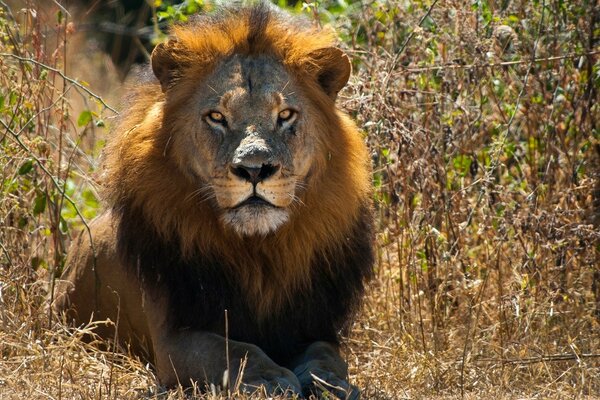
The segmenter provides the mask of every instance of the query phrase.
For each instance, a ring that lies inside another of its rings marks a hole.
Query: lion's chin
[[[288,210],[267,205],[249,204],[243,206],[228,210],[222,216],[222,222],[234,230],[241,236],[264,236],[275,231],[288,221],[289,215]]]

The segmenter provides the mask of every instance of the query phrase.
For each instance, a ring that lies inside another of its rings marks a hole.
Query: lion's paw
[[[247,394],[258,393],[264,394],[269,396],[274,395],[285,396],[291,398],[301,396],[302,392],[302,388],[298,379],[291,371],[284,368],[272,369],[264,371],[245,371],[242,382],[239,386],[240,391]]]
[[[332,372],[319,369],[310,369],[307,364],[294,369],[301,384],[303,395],[307,397],[313,395],[320,399],[329,399],[356,400],[360,400],[360,391],[354,386],[350,384],[345,380],[340,378]]]

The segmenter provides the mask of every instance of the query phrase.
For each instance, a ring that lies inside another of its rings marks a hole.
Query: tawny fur
[[[334,46],[332,32],[302,27],[260,3],[256,6],[237,8],[219,17],[204,17],[187,25],[175,27],[170,42],[157,45],[152,55],[152,69],[158,81],[145,79],[131,86],[129,103],[106,149],[104,183],[108,210],[91,224],[92,243],[85,232],[70,250],[67,268],[58,287],[56,309],[69,309],[69,317],[81,324],[93,318],[117,320],[118,331],[100,328],[100,335],[117,335],[156,366],[161,383],[169,385],[192,380],[218,384],[226,367],[225,343],[229,349],[234,374],[242,359],[248,357],[243,383],[271,385],[270,393],[276,393],[278,385],[304,395],[321,392],[312,380],[316,375],[356,398],[358,392],[347,381],[347,368],[338,351],[339,333],[347,327],[372,272],[373,260],[369,156],[361,134],[349,117],[335,106],[335,98],[350,76],[350,60]],[[243,166],[246,176],[238,169],[235,159],[248,157],[255,145],[268,150],[269,155]],[[207,118],[217,107],[230,122],[229,128]],[[258,182],[250,182],[250,170],[271,171]],[[279,116],[292,110],[297,119],[284,126]],[[228,341],[224,340],[225,312],[230,320]]]
[[[208,203],[196,204],[190,194],[196,190],[165,154],[170,138],[166,126],[175,123],[169,119],[169,109],[163,109],[164,96],[159,85],[143,84],[131,88],[135,102],[121,122],[107,151],[105,180],[110,203],[118,204],[127,198],[143,208],[146,216],[166,239],[175,234],[181,238],[184,252],[215,250],[234,266],[240,279],[265,313],[276,307],[300,286],[308,284],[311,256],[320,251],[334,251],[357,218],[358,211],[370,194],[369,160],[362,136],[352,121],[339,110],[314,79],[315,70],[323,60],[316,61],[310,58],[316,50],[334,45],[334,36],[329,31],[307,30],[284,24],[278,19],[270,19],[264,32],[249,49],[248,43],[249,15],[241,15],[237,18],[224,19],[217,25],[180,26],[173,29],[182,50],[175,62],[185,65],[177,84],[177,93],[171,94],[181,100],[172,102],[172,107],[185,108],[189,93],[217,61],[233,54],[249,54],[253,52],[272,55],[293,72],[307,99],[315,104],[320,113],[309,117],[314,123],[318,145],[311,157],[313,175],[289,222],[274,235],[254,241],[241,241],[235,232],[223,230],[218,217]]]

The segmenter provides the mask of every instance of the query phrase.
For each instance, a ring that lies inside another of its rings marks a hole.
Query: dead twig
[[[464,69],[487,68],[502,67],[526,64],[532,64],[551,61],[554,61],[572,58],[589,57],[600,54],[600,50],[594,51],[583,53],[574,53],[558,56],[535,58],[527,60],[519,60],[493,63],[469,64],[464,65],[460,64],[434,65],[434,66],[414,68],[405,68],[398,72],[405,74],[428,72],[442,70],[455,70]]]
[[[587,353],[585,354],[564,354],[548,355],[544,356],[523,358],[509,359],[490,359],[490,358],[475,360],[472,361],[473,363],[480,364],[484,363],[489,364],[495,363],[502,364],[513,364],[528,365],[537,363],[548,362],[573,361],[583,359],[587,359],[600,358],[600,354]]]
[[[36,60],[32,58],[24,57],[9,53],[0,53],[0,57],[7,57],[16,59],[22,62],[32,63],[57,74],[66,81],[74,85],[85,92],[92,97],[98,101],[107,109],[118,115],[119,114],[117,110],[113,108],[104,101],[101,96],[98,95],[93,92],[84,85],[75,79],[69,77],[62,72],[58,69]]]
[[[423,23],[430,14],[438,2],[438,0],[435,0],[431,5],[426,12],[419,21],[416,28],[412,30],[400,48],[395,54],[391,66],[390,71],[395,70],[398,63],[401,55],[404,51],[407,46],[414,36],[418,28],[420,28]],[[391,74],[387,74],[383,87],[387,88]]]

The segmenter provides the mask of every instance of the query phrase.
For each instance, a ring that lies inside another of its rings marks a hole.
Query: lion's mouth
[[[247,206],[262,206],[278,208],[276,206],[261,197],[256,195],[252,195],[234,207],[232,209],[236,209]]]
[[[266,235],[275,231],[289,220],[289,210],[284,207],[280,207],[272,203],[261,196],[255,193],[245,199],[235,206],[228,209],[223,213],[221,217],[224,224],[232,228],[242,236]]]

